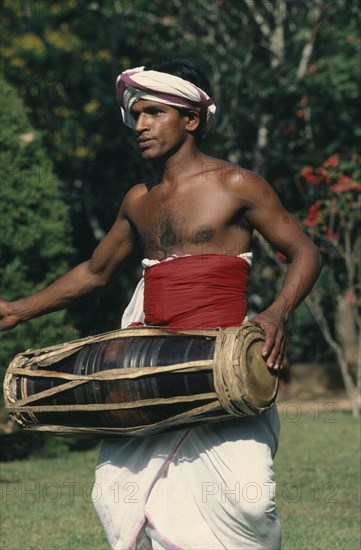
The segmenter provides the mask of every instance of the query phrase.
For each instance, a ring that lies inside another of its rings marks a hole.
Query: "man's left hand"
[[[285,326],[285,318],[281,315],[267,310],[252,318],[249,322],[261,328],[265,334],[265,342],[262,350],[262,354],[268,367],[274,370],[279,370],[283,368],[286,339]]]

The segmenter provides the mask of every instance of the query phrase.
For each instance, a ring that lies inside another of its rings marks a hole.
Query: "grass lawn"
[[[297,404],[283,404],[279,407],[282,424],[282,438],[275,465],[278,485],[277,492],[278,509],[283,528],[283,550],[311,550],[322,549],[359,550],[361,546],[360,533],[361,514],[360,509],[360,423],[345,412],[340,412],[324,405],[320,407],[316,404],[306,412],[302,412]],[[1,464],[1,486],[0,549],[5,550],[104,550],[109,548],[90,500],[97,450],[66,454],[62,458],[46,459],[35,458]]]
[[[333,403],[319,405],[315,400],[307,412],[301,412],[300,406],[290,404],[280,405],[279,410],[282,423],[281,441],[275,463],[276,478],[278,483],[276,491],[278,510],[283,529],[283,550],[335,549],[346,550],[359,550],[361,546],[360,471],[361,445],[359,420],[353,419],[350,413],[338,411]]]
[[[0,528],[0,550],[110,550],[90,500],[96,462],[97,450],[64,454],[62,458],[45,459],[35,458],[1,464],[1,505]]]

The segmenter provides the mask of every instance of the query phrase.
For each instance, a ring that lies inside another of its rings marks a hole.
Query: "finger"
[[[274,348],[276,338],[277,328],[275,325],[267,323],[261,323],[260,326],[263,330],[265,335],[265,341],[262,350],[262,354],[265,359],[267,359],[267,366],[274,366],[270,365],[271,361],[272,352]]]
[[[284,349],[285,351],[284,341],[281,345],[279,352],[277,356],[274,361],[274,363],[273,370],[278,371],[282,370],[284,363]]]
[[[275,335],[274,340],[273,346],[267,359],[267,366],[272,369],[279,370],[283,362],[284,348],[284,335],[282,331],[277,330]]]
[[[277,368],[280,370],[284,367],[285,357],[286,345],[287,339],[285,335],[283,335],[283,338],[281,343],[279,355],[275,363],[275,368]]]

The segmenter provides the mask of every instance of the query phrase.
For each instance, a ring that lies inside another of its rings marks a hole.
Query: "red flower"
[[[361,191],[361,185],[356,183],[353,179],[348,176],[342,175],[344,176],[341,176],[337,183],[331,186],[331,190],[335,192],[346,192],[352,190],[357,191]]]
[[[309,209],[307,219],[303,222],[305,226],[310,227],[315,227],[318,223],[321,217],[321,215],[319,211],[321,205],[317,200]]]
[[[296,128],[296,125],[294,124],[290,124],[282,130],[283,135],[287,136],[295,132]]]
[[[327,228],[325,231],[325,236],[331,240],[335,240],[335,236],[334,233]]]
[[[314,173],[313,172],[313,169],[310,167],[305,167],[301,169],[300,174],[300,175],[304,177],[304,178],[310,174]]]
[[[349,185],[354,183],[354,181],[351,177],[343,175],[342,175],[339,181],[339,182],[344,184]]]
[[[309,208],[308,215],[310,216],[314,215],[313,216],[317,215],[318,217],[319,215],[318,211],[320,207],[320,203],[317,201]]]
[[[287,259],[287,257],[283,254],[280,252],[276,252],[275,256],[276,254],[276,258],[277,257],[283,262],[285,262]]]
[[[331,182],[331,178],[329,177],[329,173],[325,168],[321,167],[316,169],[317,174],[319,174],[326,183],[330,183]]]
[[[317,176],[313,174],[308,174],[305,178],[306,182],[309,183],[317,185],[321,183],[323,179],[323,177],[321,176]]]
[[[349,190],[350,189],[341,183],[339,182],[331,186],[331,190],[335,192],[344,192]]]
[[[346,303],[351,304],[355,303],[356,302],[356,298],[352,290],[348,290],[345,295],[346,301]]]
[[[329,166],[334,167],[338,166],[339,160],[339,156],[337,155],[333,155],[325,160],[323,164],[325,166]]]
[[[304,224],[304,226],[310,227],[314,227],[316,226],[318,222],[317,219],[308,219],[303,222]]]

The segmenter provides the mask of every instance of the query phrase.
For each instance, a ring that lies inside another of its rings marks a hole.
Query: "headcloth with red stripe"
[[[216,111],[216,107],[211,99],[206,92],[192,83],[177,76],[162,72],[153,70],[145,70],[143,66],[122,72],[118,77],[116,83],[118,96],[122,113],[124,123],[130,127],[134,127],[134,120],[131,113],[132,104],[141,99],[154,101],[172,106],[177,108],[196,109],[200,112],[200,116],[206,131],[210,128]]]

